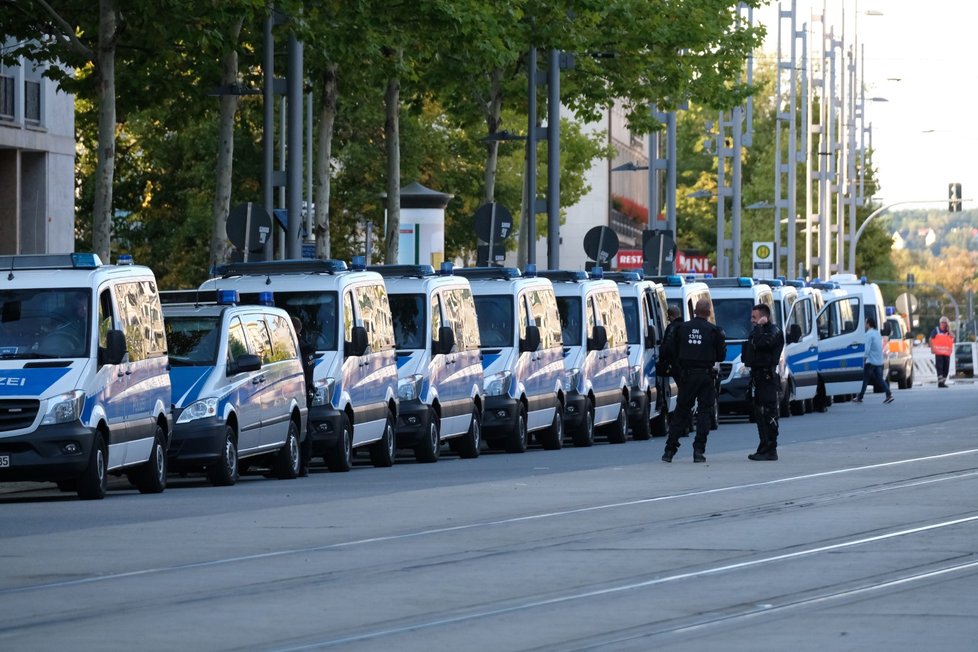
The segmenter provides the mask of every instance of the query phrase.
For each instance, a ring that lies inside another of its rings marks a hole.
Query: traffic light
[[[948,187],[948,202],[949,200],[948,208],[949,212],[961,212],[962,208],[962,188],[960,183],[950,183]]]

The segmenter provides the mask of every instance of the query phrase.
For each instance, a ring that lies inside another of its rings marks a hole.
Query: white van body
[[[776,305],[780,305],[782,314],[786,339],[786,358],[794,380],[795,390],[795,399],[791,405],[792,414],[810,413],[814,408],[823,411],[827,408],[825,388],[819,369],[819,350],[818,333],[815,325],[817,316],[824,302],[821,292],[816,289],[799,284],[795,286],[789,285],[783,288],[783,294],[774,287]],[[791,289],[794,289],[794,299],[790,300]]]
[[[361,260],[349,270],[343,261],[307,260],[286,260],[251,263],[232,263],[216,270],[221,277],[207,280],[201,286],[202,290],[236,289],[244,303],[259,303],[259,293],[273,292],[275,305],[299,320],[302,325],[301,339],[315,350],[312,399],[309,409],[308,433],[312,456],[322,456],[331,471],[349,471],[352,467],[353,449],[368,446],[373,466],[388,467],[393,465],[396,451],[397,371],[393,328],[386,288],[381,275],[365,270]]]
[[[824,303],[816,318],[816,324],[819,340],[819,374],[826,393],[825,404],[830,404],[832,397],[856,395],[862,387],[866,335],[862,295],[849,293],[851,286],[844,288],[834,282],[829,283],[813,282],[812,286],[821,292]],[[816,406],[824,409],[824,405]]]
[[[62,490],[76,490],[81,498],[98,499],[105,496],[108,472],[125,473],[142,493],[163,492],[166,481],[166,454],[171,432],[171,385],[167,370],[167,345],[155,276],[148,268],[129,264],[103,265],[95,254],[56,254],[28,256],[0,256],[0,424],[0,481],[17,480],[56,481]]]
[[[169,348],[170,376],[173,389],[174,427],[168,458],[171,471],[206,470],[210,482],[219,486],[233,485],[238,479],[239,459],[262,462],[280,479],[295,479],[300,471],[300,447],[306,436],[307,397],[305,381],[297,337],[289,313],[271,306],[237,305],[237,292],[223,292],[215,303],[178,303],[187,293],[163,293],[163,310]]]
[[[567,402],[564,420],[575,446],[593,446],[595,429],[605,425],[610,443],[624,443],[628,432],[629,373],[627,332],[617,284],[609,280],[603,280],[596,268],[590,277],[586,272],[547,271],[541,273],[553,282],[561,324],[564,347],[565,387]]]
[[[479,328],[484,378],[485,407],[482,421],[483,438],[492,446],[517,454],[525,451],[531,434],[544,449],[560,449],[563,441],[565,400],[563,351],[560,324],[552,283],[545,278],[538,277],[530,265],[524,274],[514,268],[487,267],[456,269],[455,273],[468,279],[473,293]]]
[[[429,265],[380,265],[367,268],[382,274],[386,283],[394,328],[399,382],[398,387],[399,410],[396,430],[399,448],[412,448],[419,462],[434,462],[438,460],[442,442],[447,442],[465,458],[478,457],[480,448],[483,399],[483,372],[477,316],[470,285],[466,278],[454,275],[449,262],[436,274]]]

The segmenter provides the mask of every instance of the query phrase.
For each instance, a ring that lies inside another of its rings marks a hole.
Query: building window
[[[14,120],[14,112],[14,78],[11,76],[0,75],[0,119]]]
[[[25,81],[25,123],[37,125],[41,124],[41,84],[37,81]]]

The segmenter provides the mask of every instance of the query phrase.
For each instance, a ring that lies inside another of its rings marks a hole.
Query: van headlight
[[[397,392],[399,400],[410,401],[418,399],[420,396],[423,383],[423,376],[419,374],[413,374],[398,380]]]
[[[315,380],[313,384],[313,394],[311,406],[315,407],[318,406],[329,405],[335,388],[335,379],[332,377],[326,377],[326,378]]]
[[[580,368],[573,368],[565,370],[564,379],[564,391],[567,392],[573,391],[577,389],[580,379]]]
[[[72,391],[58,395],[48,399],[48,407],[44,416],[41,421],[41,425],[50,425],[68,423],[80,420],[85,400],[85,392],[81,390],[74,390]]]
[[[185,423],[199,419],[213,417],[217,416],[218,398],[206,398],[194,402],[182,410],[180,415],[175,423]]]
[[[484,377],[484,392],[486,396],[496,396],[509,395],[510,387],[512,380],[512,373],[507,370]]]
[[[631,386],[636,387],[641,386],[642,382],[642,369],[641,365],[632,365],[629,370],[629,382]]]

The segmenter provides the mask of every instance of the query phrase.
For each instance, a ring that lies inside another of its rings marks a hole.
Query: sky
[[[897,206],[895,210],[945,206],[949,182],[962,183],[963,197],[976,199],[964,208],[978,208],[978,54],[978,3],[962,0],[796,0],[797,29],[806,21],[812,29],[811,14],[825,14],[825,25],[833,28],[838,39],[844,27],[847,47],[854,35],[863,46],[865,97],[884,98],[888,101],[866,102],[865,118],[872,126],[873,161],[880,185],[877,201],[883,206],[898,202],[941,201]],[[778,1],[754,12],[754,20],[769,30],[763,54],[774,59],[777,51]],[[779,3],[785,13],[791,9],[791,0]],[[785,18],[781,29],[787,33],[790,23]]]

